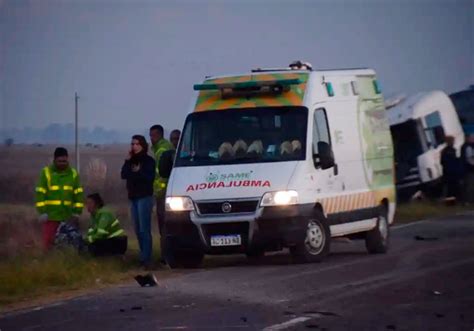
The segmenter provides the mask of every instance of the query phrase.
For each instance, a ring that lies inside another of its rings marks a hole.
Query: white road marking
[[[315,317],[308,317],[304,316],[302,317],[298,317],[290,320],[283,323],[272,325],[267,327],[262,330],[264,331],[273,331],[284,330],[294,326],[305,322]]]

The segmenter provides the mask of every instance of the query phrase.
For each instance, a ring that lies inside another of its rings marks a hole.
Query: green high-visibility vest
[[[167,139],[162,139],[154,145],[152,145],[152,149],[155,157],[156,167],[156,174],[154,182],[154,193],[156,197],[163,197],[166,195],[166,191],[168,182],[168,178],[164,178],[160,176],[159,169],[159,164],[161,157],[164,152],[175,148]]]
[[[37,211],[41,214],[48,214],[48,220],[57,221],[64,221],[68,219],[74,214],[81,214],[82,210],[84,206],[83,201],[83,189],[80,183],[79,175],[76,170],[70,167],[63,171],[59,171],[53,164],[42,169],[38,183],[36,187],[36,197],[35,199]]]
[[[119,221],[111,211],[105,208],[101,208],[92,214],[91,223],[90,227],[87,233],[87,242],[92,243],[100,239],[107,239],[125,235],[124,231],[121,227]]]

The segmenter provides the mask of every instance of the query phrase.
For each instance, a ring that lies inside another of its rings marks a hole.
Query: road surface
[[[157,288],[141,288],[132,283],[71,300],[33,309],[8,313],[0,318],[0,331],[20,330],[265,330],[474,330],[474,216],[464,215],[392,228],[391,249],[387,255],[367,255],[363,242],[332,242],[332,253],[323,263],[294,265],[287,254],[270,255],[257,263],[249,263],[244,256],[214,258],[213,268],[181,272],[176,276],[162,281]]]

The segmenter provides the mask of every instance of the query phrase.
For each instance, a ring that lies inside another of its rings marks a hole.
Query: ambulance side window
[[[318,147],[318,142],[325,142],[331,146],[331,142],[328,122],[325,109],[318,109],[314,112],[313,133],[313,154],[319,154]]]

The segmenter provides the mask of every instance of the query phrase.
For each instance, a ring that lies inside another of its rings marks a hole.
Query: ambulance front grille
[[[197,205],[199,214],[204,215],[223,215],[227,214],[248,213],[253,213],[256,211],[258,204],[259,200],[241,200],[237,201],[230,201],[208,202],[198,202]],[[223,204],[230,204],[230,210],[228,209],[229,207],[224,208]]]

